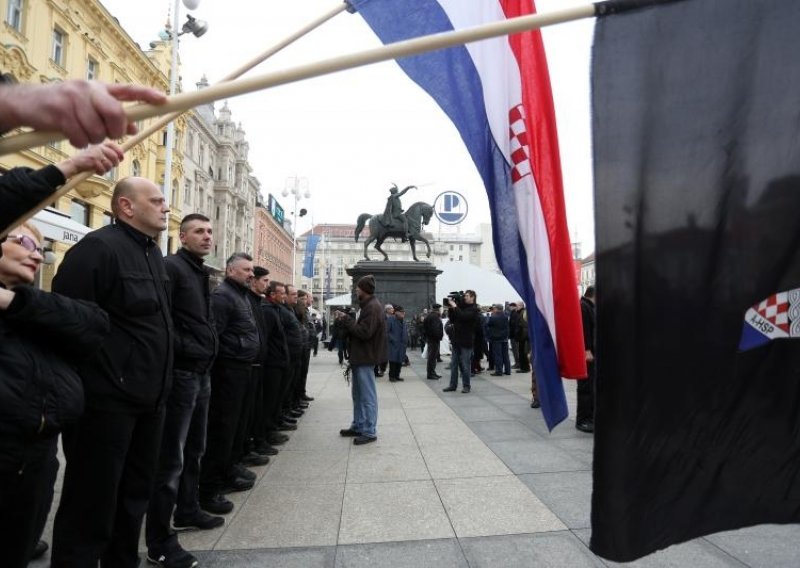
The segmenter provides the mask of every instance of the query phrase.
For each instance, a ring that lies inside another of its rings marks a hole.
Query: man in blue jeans
[[[451,353],[452,353],[450,382],[449,386],[443,389],[444,392],[451,392],[457,390],[459,369],[461,370],[462,380],[462,393],[469,393],[471,389],[470,382],[470,367],[475,335],[480,322],[480,311],[476,304],[476,293],[472,290],[466,290],[463,295],[463,299],[459,306],[452,297],[448,298],[449,310],[449,319],[453,326]]]
[[[354,445],[361,445],[377,441],[376,429],[378,406],[374,370],[374,366],[387,359],[386,346],[386,328],[383,307],[375,296],[375,281],[373,275],[366,275],[359,280],[356,286],[356,292],[360,307],[356,319],[344,318],[340,312],[337,313],[349,339],[349,346],[353,408],[353,420],[350,427],[339,432],[341,436],[354,437]]]

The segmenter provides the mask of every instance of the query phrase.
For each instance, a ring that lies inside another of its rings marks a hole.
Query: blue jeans
[[[491,342],[491,346],[495,372],[498,373],[510,374],[511,367],[510,364],[508,340],[496,340]]]
[[[352,366],[351,373],[351,381],[353,405],[353,418],[351,429],[367,437],[377,437],[376,429],[378,405],[373,365]]]
[[[470,388],[471,364],[472,352],[472,348],[453,345],[451,347],[451,360],[450,387],[456,388],[458,384],[458,374],[460,368],[462,377],[462,384],[464,388]]]

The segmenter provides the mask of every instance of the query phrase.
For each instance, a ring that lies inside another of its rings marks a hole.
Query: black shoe
[[[526,370],[521,369],[517,369],[516,372],[519,373],[529,373],[531,372],[530,369]]]
[[[247,491],[253,488],[254,484],[254,481],[241,478],[238,477],[231,480],[228,480],[225,485],[221,490],[220,493],[225,494],[235,492],[240,492]]]
[[[280,431],[292,431],[297,430],[297,428],[296,424],[289,424],[284,422],[280,424],[279,425],[277,429]]]
[[[351,428],[346,428],[348,429],[344,429],[340,430],[340,436],[345,437],[356,437],[361,436],[361,434],[355,430]]]
[[[434,372],[434,376],[438,379],[441,379],[442,377],[442,375],[435,373]]]
[[[244,465],[257,466],[261,466],[265,465],[269,463],[269,457],[265,455],[261,455],[253,452],[250,452],[241,459],[241,463]]]
[[[241,478],[248,481],[255,481],[257,478],[257,474],[254,472],[248,469],[243,465],[239,463],[233,465],[231,469],[228,473],[228,478],[231,479]]]
[[[201,509],[209,513],[217,515],[222,515],[230,513],[234,507],[233,503],[220,494],[216,494],[206,498],[200,498],[199,503]]]
[[[399,379],[392,378],[389,378],[389,381],[391,382],[395,382]]]
[[[272,446],[279,445],[283,444],[289,440],[289,436],[282,434],[278,432],[271,432],[267,435],[266,442]]]
[[[307,395],[302,395],[300,398],[301,401],[310,402],[315,400],[314,397],[311,397]]]
[[[374,442],[377,440],[377,437],[371,437],[360,435],[353,440],[354,445],[362,445]]]
[[[493,374],[492,372],[490,376],[503,376],[503,373],[494,372]]]
[[[456,387],[449,386],[445,388],[444,387],[443,392],[451,392],[456,391]]]
[[[502,373],[505,375],[511,375],[511,372],[504,372],[506,373]]]
[[[470,387],[464,387],[461,392],[464,393],[470,393],[471,391]]]
[[[587,433],[594,433],[594,425],[592,421],[588,420],[577,422],[575,427],[580,431]]]
[[[396,377],[395,380],[398,381],[402,381],[400,382],[404,381],[404,379],[400,377]]]
[[[278,450],[272,446],[265,443],[261,444],[255,446],[254,451],[257,454],[265,456],[272,456],[278,454]]]
[[[302,417],[304,413],[302,410],[292,410],[287,414],[291,417],[296,419]]]
[[[148,563],[165,568],[196,568],[199,564],[197,559],[189,553],[184,550],[178,545],[175,550],[162,552],[148,551],[146,558]]]
[[[284,423],[293,424],[293,425],[297,424],[297,419],[287,414],[286,414],[281,417]]]
[[[538,398],[534,398],[531,403],[530,406],[532,408],[540,408],[541,406],[541,404]]]
[[[426,376],[427,380],[437,380],[441,377],[435,376]]]
[[[33,560],[43,557],[49,548],[49,544],[45,541],[39,540],[34,548],[30,559]]]
[[[210,530],[222,526],[225,521],[224,517],[211,515],[203,511],[198,511],[195,515],[186,518],[176,517],[173,520],[173,526],[176,531],[195,530]]]
[[[308,408],[309,408],[310,405],[306,402],[301,402],[297,404],[294,409],[297,410],[304,410]]]
[[[380,372],[375,375],[378,377],[383,377],[385,373],[382,373]]]

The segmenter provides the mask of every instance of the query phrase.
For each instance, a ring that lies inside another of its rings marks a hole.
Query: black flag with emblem
[[[800,523],[800,63],[800,3],[795,0],[689,0],[603,18],[597,22],[592,67],[597,267],[597,404],[591,549],[602,557],[626,562],[667,546],[714,532],[763,523]]]

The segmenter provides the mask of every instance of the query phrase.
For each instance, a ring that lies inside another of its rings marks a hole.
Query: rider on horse
[[[394,221],[398,221],[403,228],[404,242],[410,238],[407,218],[403,213],[400,197],[416,186],[409,186],[398,192],[398,188],[395,184],[390,190],[390,195],[387,199],[387,203],[381,221],[388,229],[394,225]]]

